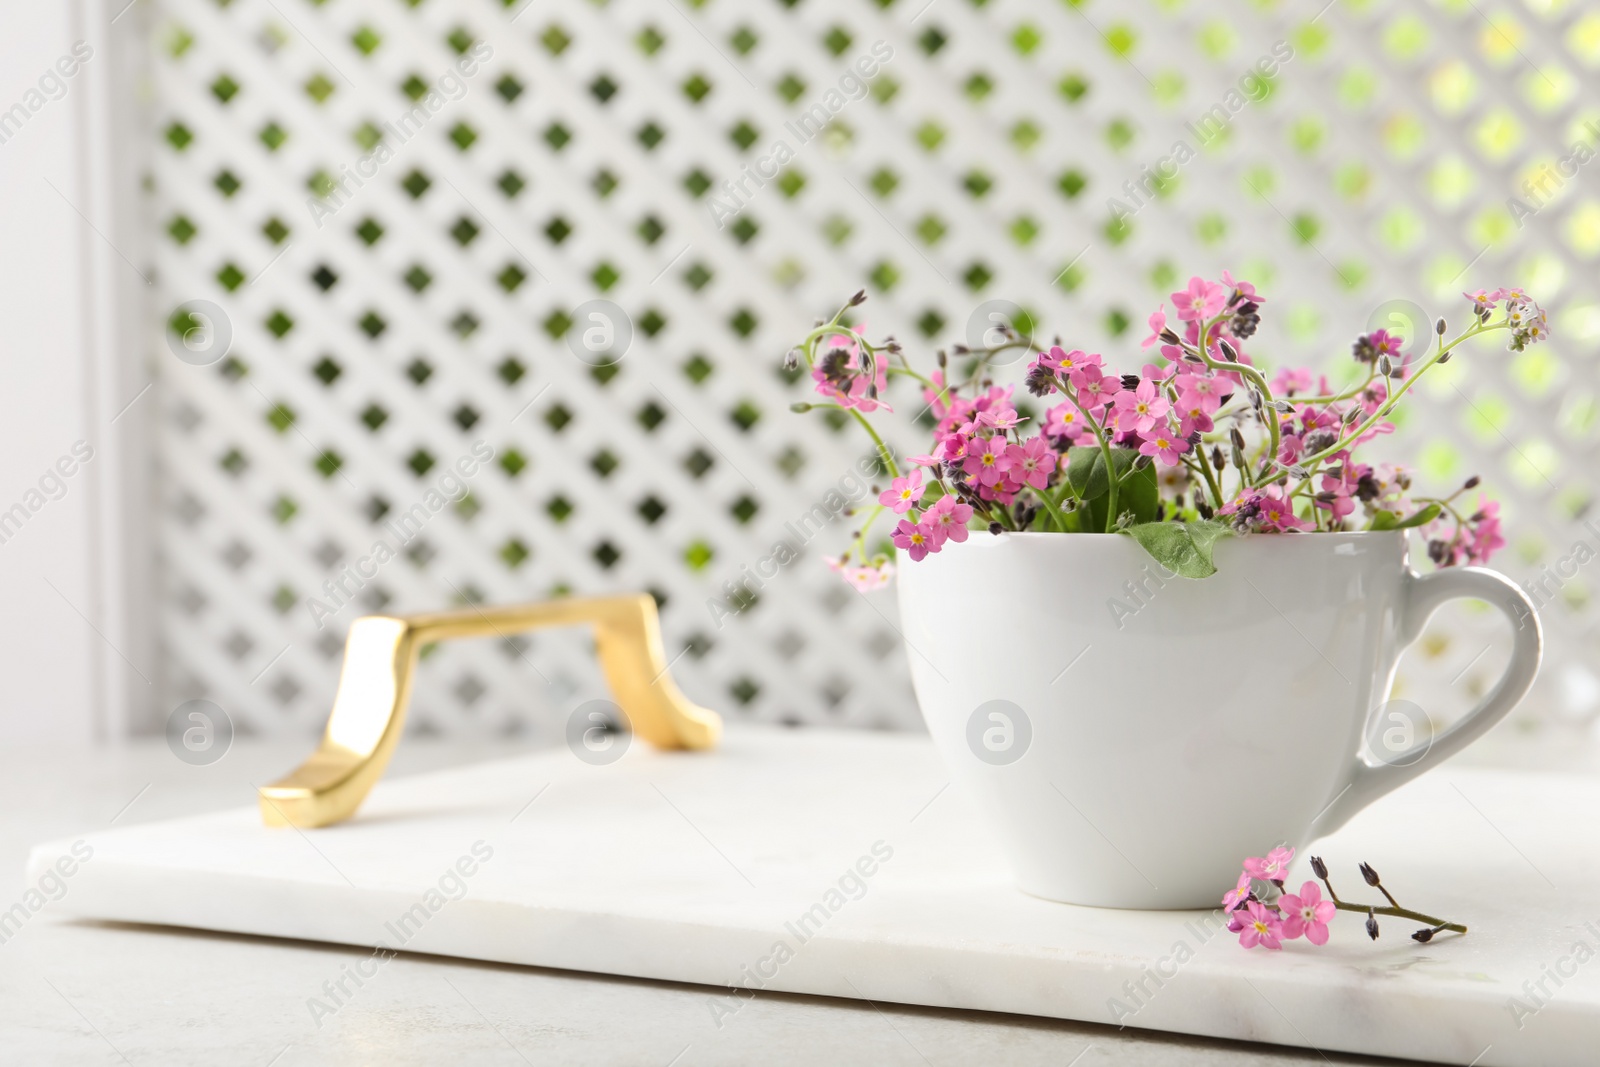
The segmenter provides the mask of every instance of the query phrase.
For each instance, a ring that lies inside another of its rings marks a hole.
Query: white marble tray
[[[85,917],[203,928],[705,984],[708,1017],[726,1022],[743,1004],[728,986],[1038,1015],[1301,1046],[1479,1065],[1593,1064],[1600,1023],[1600,837],[1600,785],[1585,779],[1445,768],[1396,793],[1317,846],[1343,895],[1365,899],[1354,865],[1369,860],[1402,902],[1469,923],[1472,934],[1416,945],[1409,922],[1385,919],[1380,942],[1368,942],[1358,917],[1341,913],[1325,949],[1297,942],[1281,953],[1244,952],[1225,931],[1208,935],[1203,913],[1126,912],[1055,905],[1013,891],[997,852],[923,737],[734,729],[715,754],[657,754],[640,743],[612,766],[591,767],[562,751],[381,783],[355,821],[325,830],[263,829],[254,807],[86,835],[54,910]],[[72,848],[71,840],[37,847],[29,860],[31,885]],[[382,964],[363,955],[352,959],[347,989]]]

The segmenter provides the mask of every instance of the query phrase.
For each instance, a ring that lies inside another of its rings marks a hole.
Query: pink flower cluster
[[[858,324],[851,332],[831,335],[826,340],[826,354],[812,366],[811,375],[818,393],[846,408],[854,408],[864,413],[893,409],[879,398],[887,388],[887,366],[880,361],[871,358],[859,341],[864,326]]]
[[[926,489],[921,469],[912,469],[907,475],[894,479],[891,487],[880,495],[878,502],[897,514],[903,515],[891,535],[892,544],[906,551],[912,561],[919,561],[931,552],[937,552],[947,541],[964,542],[968,535],[967,523],[973,515],[973,508],[950,495],[943,495],[931,506],[919,512],[916,508]],[[931,457],[917,457],[931,466],[934,462]]]
[[[1045,434],[1071,445],[1092,444],[1098,430],[1120,447],[1131,448],[1169,467],[1180,466],[1184,454],[1198,443],[1199,435],[1214,430],[1212,416],[1232,389],[1219,386],[1215,377],[1184,364],[1165,368],[1146,364],[1141,375],[1130,381],[1106,373],[1102,356],[1076,350],[1066,352],[1056,345],[1029,367],[1029,387],[1039,395],[1046,395],[1052,385],[1068,398],[1045,411]]]
[[[1216,428],[1213,417],[1242,383],[1241,375],[1224,364],[1236,362],[1251,364],[1242,347],[1259,322],[1259,306],[1266,301],[1249,282],[1236,282],[1226,270],[1220,283],[1193,276],[1186,289],[1170,295],[1184,332],[1181,337],[1169,326],[1164,304],[1148,318],[1150,333],[1141,343],[1145,349],[1157,344],[1167,365],[1146,364],[1138,376],[1107,375],[1101,355],[1053,348],[1029,366],[1028,385],[1035,395],[1048,395],[1052,386],[1068,399],[1046,412],[1046,431],[1073,444],[1089,444],[1098,429],[1116,446],[1132,448],[1173,468],[1185,462],[1181,458]],[[1211,362],[1197,356],[1203,328]]]
[[[1520,288],[1499,288],[1492,291],[1479,290],[1464,294],[1473,304],[1475,313],[1481,322],[1487,322],[1495,312],[1500,303],[1504,302],[1507,323],[1513,334],[1509,347],[1511,351],[1523,351],[1527,345],[1547,340],[1550,335],[1547,313]]]
[[[857,565],[850,563],[847,553],[843,558],[829,557],[826,561],[830,570],[838,574],[853,587],[862,592],[867,592],[886,587],[893,576],[893,564],[889,562]]]
[[[1297,894],[1283,893],[1288,867],[1294,855],[1294,849],[1279,847],[1270,851],[1267,857],[1247,858],[1235,887],[1223,896],[1222,905],[1229,918],[1228,930],[1239,934],[1240,944],[1246,948],[1281,949],[1284,941],[1305,937],[1311,944],[1322,946],[1329,940],[1328,924],[1338,910],[1333,901],[1323,899],[1320,887],[1313,881],[1306,881]],[[1258,897],[1253,888],[1255,880],[1270,883],[1280,891],[1275,900],[1269,903]]]
[[[1429,557],[1437,566],[1474,565],[1482,564],[1507,543],[1502,533],[1499,504],[1480,493],[1477,509],[1463,520],[1452,524],[1449,518],[1444,516],[1424,528]]]
[[[1013,332],[1003,343],[976,352],[956,345],[956,357],[973,357],[968,379],[955,381],[942,351],[938,369],[926,377],[909,364],[892,338],[876,345],[841,318],[866,299],[863,291],[790,353],[792,367],[804,356],[821,403],[798,403],[796,409],[837,408],[860,420],[890,408],[885,398],[893,375],[914,377],[934,421],[932,448],[903,472],[876,433],[872,434],[893,479],[836,569],[858,588],[876,588],[887,582],[886,552],[867,559],[866,533],[883,509],[898,517],[889,540],[915,562],[967,538],[969,529],[1112,532],[1147,522],[1224,523],[1236,534],[1420,528],[1436,565],[1482,563],[1505,544],[1497,506],[1483,497],[1469,516],[1455,500],[1478,484],[1475,477],[1446,498],[1412,496],[1410,472],[1396,465],[1361,461],[1361,447],[1395,430],[1387,416],[1415,380],[1467,339],[1492,330],[1507,330],[1513,351],[1548,338],[1547,314],[1518,288],[1469,293],[1471,325],[1448,343],[1443,319],[1437,323],[1437,342],[1380,328],[1357,337],[1351,351],[1362,373],[1344,388],[1305,368],[1284,368],[1268,377],[1244,349],[1257,333],[1265,297],[1225,270],[1218,281],[1195,277],[1168,298],[1150,317],[1142,346],[1160,355],[1136,374],[1117,374],[1100,354],[1054,345],[1045,350]],[[995,384],[988,361],[1000,351],[1024,347],[1033,354],[1023,381],[1028,394],[1044,401],[1041,411],[1016,398],[1014,385]],[[1134,474],[1158,466],[1156,502],[1140,494]]]

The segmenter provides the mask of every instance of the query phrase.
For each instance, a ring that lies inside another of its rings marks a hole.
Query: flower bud
[[[1477,487],[1480,482],[1479,476],[1473,475],[1467,479],[1463,486],[1463,490],[1470,490]]]
[[[800,358],[800,353],[798,349],[792,348],[786,354],[783,361],[783,369],[791,371],[798,367]]]
[[[850,299],[849,306],[858,306],[866,301],[867,295],[864,289],[860,289]]]
[[[1051,393],[1055,388],[1054,376],[1050,369],[1042,365],[1035,365],[1027,374],[1025,382],[1028,391],[1031,395],[1042,397]]]
[[[1368,864],[1364,862],[1360,864],[1360,870],[1363,877],[1369,886],[1376,887],[1380,885],[1380,879],[1378,873]]]
[[[998,521],[989,523],[989,532],[993,535],[1000,535],[1003,531],[1003,527]]]
[[[1373,910],[1369,908],[1369,912],[1365,926],[1370,939],[1377,940],[1379,936],[1379,927]]]
[[[1327,868],[1322,858],[1318,856],[1310,856],[1310,864],[1314,874],[1321,879],[1327,879]]]
[[[1418,930],[1411,935],[1414,940],[1421,943],[1425,943],[1430,942],[1435,930],[1429,928],[1424,928]]]
[[[1436,321],[1435,328],[1436,335],[1442,336],[1445,334],[1447,327],[1446,320],[1441,317]]]
[[[1454,353],[1450,351],[1445,351],[1436,361],[1441,364],[1448,361]]]
[[[810,411],[815,405],[805,402],[795,402],[790,405],[790,411],[796,413],[802,413]]]
[[[1231,344],[1225,339],[1221,339],[1218,343],[1221,351],[1226,360],[1230,362],[1238,362],[1238,354]]]
[[[1391,377],[1392,369],[1392,362],[1388,355],[1382,355],[1378,361],[1378,370],[1380,375],[1384,377]]]

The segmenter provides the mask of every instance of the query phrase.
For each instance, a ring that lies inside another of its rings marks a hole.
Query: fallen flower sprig
[[[1294,848],[1274,848],[1266,857],[1247,858],[1235,887],[1223,896],[1222,905],[1230,917],[1228,929],[1239,934],[1241,946],[1281,949],[1283,941],[1303,937],[1319,947],[1329,941],[1329,922],[1338,910],[1365,914],[1365,930],[1373,941],[1380,937],[1377,916],[1401,917],[1428,924],[1410,935],[1415,942],[1426,943],[1442,931],[1466,934],[1467,926],[1400,906],[1370,865],[1363,862],[1359,867],[1365,883],[1381,892],[1389,904],[1382,906],[1343,901],[1333,887],[1322,857],[1310,857],[1313,871],[1327,889],[1328,899],[1324,900],[1316,881],[1306,881],[1297,894],[1284,892],[1287,869],[1294,856]],[[1273,889],[1257,891],[1257,884],[1269,885]]]

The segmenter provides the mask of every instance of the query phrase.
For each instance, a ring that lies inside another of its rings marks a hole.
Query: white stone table
[[[1320,846],[1353,897],[1357,858],[1376,864],[1399,895],[1473,924],[1471,936],[1415,946],[1406,923],[1388,920],[1382,942],[1367,943],[1356,917],[1341,916],[1327,950],[1244,953],[1224,934],[1204,939],[1190,914],[1109,912],[1047,904],[1009,890],[999,860],[921,737],[736,730],[718,755],[661,755],[640,747],[612,767],[585,767],[563,750],[409,779],[404,764],[471,763],[486,753],[411,744],[355,822],[322,831],[264,830],[249,809],[138,825],[138,820],[249,799],[249,787],[299,755],[241,748],[212,768],[185,768],[162,749],[25,763],[5,778],[5,848],[17,856],[20,830],[65,841],[36,853],[36,873],[81,838],[95,850],[65,881],[67,891],[0,948],[0,1040],[53,1061],[250,1062],[432,1061],[449,1054],[565,1062],[963,1062],[1000,1053],[1013,1062],[1321,1062],[1343,1048],[1478,1064],[1588,1062],[1600,1021],[1600,968],[1581,969],[1518,1031],[1505,1003],[1510,991],[1557,961],[1600,899],[1592,890],[1600,832],[1600,785],[1584,777],[1515,775],[1453,766],[1412,786]],[[1304,1054],[1043,1019],[1112,1020],[1111,997],[1138,1008],[1129,1025],[1305,1046]],[[60,919],[70,913],[364,945],[352,948]],[[1195,952],[1160,988],[1143,973],[1182,940]],[[716,989],[751,973],[770,990],[825,995],[731,998]],[[860,900],[827,892],[878,845]],[[427,890],[453,869],[443,888],[461,898],[429,912]],[[581,975],[579,969],[707,984],[696,986]],[[421,952],[539,965],[525,968],[417,955]],[[1121,983],[1141,980],[1150,994],[1135,1003]],[[374,958],[375,942],[407,951]]]

